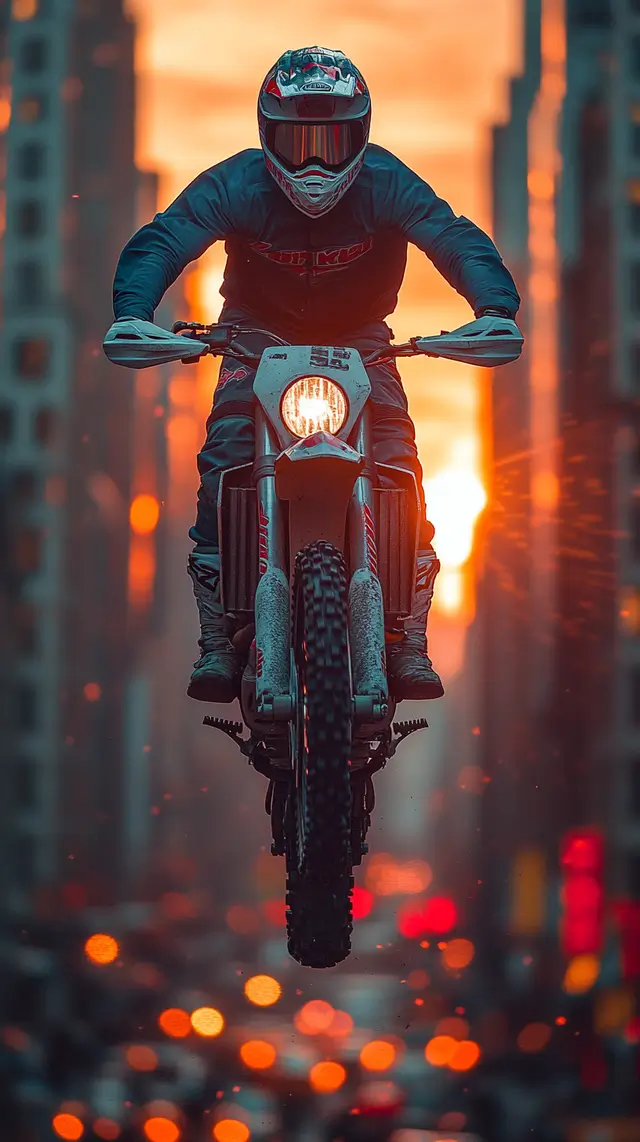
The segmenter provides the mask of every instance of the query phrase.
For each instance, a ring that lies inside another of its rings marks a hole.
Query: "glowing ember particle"
[[[98,683],[90,682],[83,687],[83,694],[86,700],[92,703],[100,700],[102,693],[101,687]]]

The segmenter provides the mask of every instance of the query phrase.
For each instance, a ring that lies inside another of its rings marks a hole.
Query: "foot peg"
[[[422,718],[406,721],[393,723],[392,728],[396,736],[391,741],[388,754],[389,757],[393,756],[401,742],[405,740],[410,734],[429,728],[429,724],[427,720]]]
[[[240,749],[243,754],[248,757],[251,755],[251,740],[242,736],[243,727],[242,723],[237,722],[212,716],[205,716],[203,720],[203,724],[219,730],[228,736]]]

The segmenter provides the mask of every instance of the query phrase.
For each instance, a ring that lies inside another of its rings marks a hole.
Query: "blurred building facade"
[[[124,874],[122,849],[126,695],[132,654],[129,589],[129,507],[131,495],[134,393],[128,373],[115,374],[101,354],[101,341],[111,316],[110,281],[119,250],[135,228],[139,181],[134,162],[134,29],[119,0],[17,0],[2,5],[4,64],[11,83],[11,119],[3,139],[6,156],[4,183],[7,224],[3,239],[3,320],[0,379],[2,562],[0,600],[2,827],[2,896],[8,907],[22,908],[39,887],[55,882],[91,882],[99,895],[113,895]]]
[[[560,987],[563,962],[559,948],[559,919],[562,913],[560,844],[574,827],[601,830],[606,842],[606,919],[614,931],[622,909],[629,917],[630,931],[616,930],[619,947],[640,941],[640,596],[639,423],[638,411],[640,267],[640,4],[635,2],[529,0],[525,10],[525,69],[512,84],[509,120],[494,131],[494,230],[499,248],[516,276],[523,299],[521,320],[528,342],[518,366],[494,373],[492,392],[492,504],[479,585],[478,635],[483,661],[481,692],[482,763],[490,782],[483,800],[480,857],[483,886],[478,915],[488,960],[503,977],[525,948],[536,948],[547,969],[547,985]],[[506,957],[499,948],[506,931],[513,937]]]

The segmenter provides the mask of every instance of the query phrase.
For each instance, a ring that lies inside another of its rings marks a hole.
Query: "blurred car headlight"
[[[329,378],[311,375],[299,378],[290,385],[282,397],[281,413],[284,424],[295,435],[302,438],[318,431],[324,431],[335,435],[346,422],[348,408],[346,396],[342,389]]]

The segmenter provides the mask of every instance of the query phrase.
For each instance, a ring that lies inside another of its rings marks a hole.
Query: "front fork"
[[[366,467],[356,481],[349,507],[349,553],[352,572],[349,589],[349,626],[355,713],[357,721],[377,721],[385,718],[388,712],[388,688],[386,664],[383,595],[378,570],[373,484],[373,441],[371,408],[369,403],[362,412],[354,444],[355,449],[366,458]]]
[[[279,451],[278,441],[259,405],[256,409],[256,459],[254,469],[257,491],[259,546],[259,576],[255,596],[256,657],[256,703],[258,716],[277,721],[286,720],[293,715],[293,703],[290,688],[290,592],[286,556],[286,537],[282,507],[276,495],[275,480],[275,461]]]

